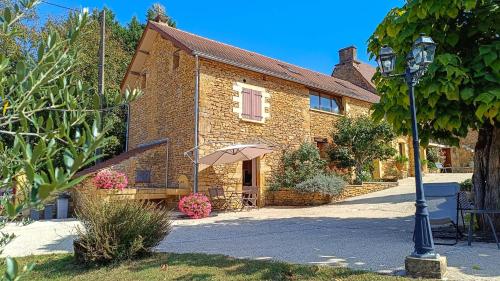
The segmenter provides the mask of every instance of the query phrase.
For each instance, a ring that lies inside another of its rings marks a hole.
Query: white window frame
[[[266,119],[270,118],[269,110],[270,106],[269,102],[270,94],[265,88],[261,87],[240,82],[234,82],[233,85],[233,90],[239,94],[237,96],[233,96],[233,101],[237,103],[237,106],[233,107],[233,112],[238,114],[239,118],[245,121],[257,123],[265,123]],[[243,114],[243,95],[242,93],[244,88],[253,90],[261,92],[262,96],[261,107],[262,119],[258,120],[250,119],[243,117],[242,112]]]

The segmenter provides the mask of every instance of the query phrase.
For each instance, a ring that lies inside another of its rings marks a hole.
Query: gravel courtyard
[[[324,264],[371,270],[386,273],[401,274],[404,269],[404,257],[412,251],[413,244],[411,240],[413,227],[414,199],[414,178],[409,178],[401,181],[398,187],[353,198],[342,203],[308,208],[275,207],[241,212],[221,213],[215,216],[200,220],[175,220],[173,232],[158,246],[158,251],[177,252],[196,252],[224,254],[236,257],[259,259],[274,259],[297,263]],[[70,251],[77,221],[47,221],[34,223],[23,227],[11,225],[6,227],[5,232],[14,232],[18,237],[7,246],[3,255],[21,256],[26,255]],[[464,241],[455,246],[437,246],[437,251],[448,258],[449,280],[500,280],[500,253],[495,244],[475,243],[470,248]],[[423,179],[427,182],[461,181],[471,176],[470,174],[430,174]]]

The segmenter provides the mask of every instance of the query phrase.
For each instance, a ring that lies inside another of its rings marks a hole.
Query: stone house
[[[145,94],[130,105],[130,112],[127,143],[128,153],[150,144],[164,140],[165,149],[154,148],[158,151],[144,159],[144,166],[139,156],[132,166],[136,171],[127,171],[133,185],[139,175],[148,172],[153,183],[174,187],[186,181],[192,186],[195,181],[195,166],[192,161],[198,151],[199,158],[232,144],[265,144],[274,148],[274,152],[251,160],[222,165],[199,168],[197,179],[199,190],[203,191],[212,186],[223,186],[228,189],[240,189],[244,185],[255,185],[264,190],[274,170],[278,168],[283,151],[297,147],[305,141],[314,141],[321,147],[331,139],[330,132],[335,121],[342,115],[368,114],[372,104],[378,102],[379,98],[375,93],[353,82],[309,70],[258,54],[169,27],[165,23],[149,22],[141,39],[135,55],[122,83],[122,87],[141,87]],[[163,165],[150,165],[151,157],[158,163]]]
[[[332,76],[349,81],[356,85],[377,94],[376,87],[372,81],[373,75],[377,72],[374,67],[357,59],[357,50],[355,46],[350,46],[339,50],[339,62],[335,67],[332,73]],[[460,146],[454,147],[433,142],[429,143],[429,147],[435,147],[439,148],[444,158],[443,165],[446,167],[453,167],[446,171],[461,172],[471,172],[473,159],[474,147],[477,140],[477,131],[471,131],[465,138],[460,139]],[[397,150],[399,155],[407,157],[409,160],[406,169],[407,175],[414,176],[413,157],[413,151],[411,143],[411,137],[401,137],[396,138],[394,146]],[[375,178],[383,177],[385,170],[390,165],[383,165],[377,162],[375,165]],[[421,150],[421,158],[426,159],[426,153],[424,149]],[[423,170],[426,171],[426,166]]]
[[[130,104],[127,137],[127,152],[86,171],[91,172],[109,166],[127,173],[130,186],[178,187],[189,188],[196,186],[202,192],[213,186],[222,186],[230,190],[240,190],[245,185],[259,186],[263,195],[274,170],[279,168],[282,153],[286,150],[297,148],[302,142],[315,142],[321,150],[331,139],[331,132],[334,122],[344,115],[356,116],[362,114],[369,114],[371,105],[379,101],[371,80],[375,68],[357,60],[355,47],[350,47],[340,50],[340,61],[330,76],[176,29],[159,22],[148,22],[122,84],[122,89],[138,87],[143,89],[144,95]],[[273,152],[250,160],[221,165],[202,167],[193,163],[192,159],[201,159],[218,149],[222,149],[233,144],[247,144],[266,145],[273,148]],[[400,137],[394,144],[405,155],[412,156],[411,147],[406,138]],[[374,177],[383,177],[386,164],[377,162]]]

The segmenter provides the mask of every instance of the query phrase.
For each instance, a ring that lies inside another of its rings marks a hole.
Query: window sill
[[[327,114],[335,116],[339,116],[340,117],[344,116],[344,114],[331,112],[327,111],[325,111],[317,109],[310,108],[309,110],[315,112]]]
[[[241,117],[240,120],[244,122],[252,123],[257,124],[263,124],[265,123],[264,120],[258,121],[259,120],[248,119]]]

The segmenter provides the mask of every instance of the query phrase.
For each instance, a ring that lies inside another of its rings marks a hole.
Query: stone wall
[[[169,138],[169,169],[167,186],[176,187],[180,176],[185,176],[192,182],[193,168],[192,162],[183,154],[194,147],[194,95],[195,73],[195,60],[190,54],[178,49],[169,41],[157,36],[149,55],[144,65],[145,80],[143,84],[144,95],[130,105],[129,149],[161,139]],[[154,177],[165,179],[165,166],[167,161],[163,153],[151,155],[149,163],[158,163],[151,166]],[[173,63],[174,52],[179,52],[179,66],[175,70]]]
[[[477,141],[478,137],[477,131],[473,131],[471,130],[465,138],[460,139],[460,147],[451,147],[451,162],[453,167],[473,167],[475,145]]]
[[[219,148],[235,143],[264,143],[274,145],[276,151],[258,159],[258,172],[257,185],[261,187],[262,196],[272,176],[272,172],[280,169],[281,158],[284,151],[297,148],[301,143],[311,141],[318,137],[331,139],[331,132],[334,122],[339,119],[340,114],[333,114],[309,109],[309,89],[303,85],[245,70],[224,64],[207,60],[200,60],[200,140],[200,157],[210,153]],[[199,185],[202,192],[212,186],[223,186],[228,190],[242,190],[242,162],[233,164],[213,166],[201,171]],[[261,89],[265,94],[263,103],[265,120],[261,122],[251,121],[242,119],[237,109],[241,107],[238,88],[247,87],[255,89]],[[348,114],[357,115],[367,113],[371,104],[343,97],[343,102]]]
[[[235,143],[265,143],[275,145],[276,151],[258,159],[258,185],[264,188],[271,177],[271,172],[279,167],[281,157],[283,149],[296,149],[302,142],[310,140],[309,91],[301,85],[215,62],[201,59],[200,68],[200,144],[205,144],[200,147],[200,158],[216,149]],[[241,118],[235,108],[241,107],[237,102],[239,93],[234,90],[236,84],[264,88],[268,96],[263,102],[270,105],[264,113],[267,117],[264,122],[247,121]],[[200,190],[205,190],[209,187],[217,185],[222,186],[229,190],[240,190],[242,186],[242,162],[233,164],[213,166],[200,172]]]
[[[287,189],[276,191],[268,191],[266,195],[266,205],[273,206],[309,206],[320,205],[329,203],[342,201],[348,198],[370,193],[394,187],[399,184],[396,182],[367,182],[360,185],[347,185],[340,194],[333,196],[317,193],[303,193]]]

